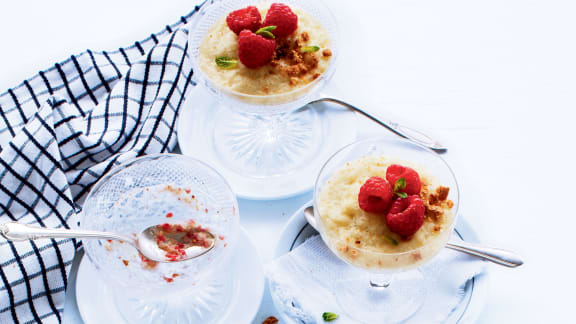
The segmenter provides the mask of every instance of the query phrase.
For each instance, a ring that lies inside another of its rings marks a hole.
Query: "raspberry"
[[[268,63],[273,56],[276,48],[276,43],[274,39],[267,39],[248,30],[244,30],[239,34],[238,53],[240,61],[248,68],[258,68]]]
[[[425,206],[421,199],[418,195],[412,195],[405,198],[396,199],[393,203],[386,217],[386,221],[388,226],[391,231],[404,237],[410,236],[417,232],[423,224],[425,215]]]
[[[392,189],[389,184],[385,179],[378,177],[370,177],[361,187],[358,197],[359,207],[366,212],[375,213],[385,213],[388,209],[392,201],[393,195]]]
[[[231,12],[227,17],[226,20],[228,26],[234,33],[239,34],[243,30],[247,29],[255,32],[260,28],[261,22],[261,16],[259,10],[254,6],[248,6],[248,7]]]
[[[404,178],[406,185],[402,191],[409,195],[415,195],[420,193],[421,187],[421,183],[419,175],[414,169],[395,164],[388,166],[386,173],[386,178],[393,187],[399,178]]]
[[[277,26],[277,28],[272,32],[275,36],[280,37],[285,37],[295,32],[298,26],[298,16],[287,5],[278,3],[273,3],[270,7],[267,13],[262,25],[263,27],[270,26]]]

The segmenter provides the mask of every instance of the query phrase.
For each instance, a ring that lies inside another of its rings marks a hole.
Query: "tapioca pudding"
[[[323,186],[317,199],[317,206],[320,217],[320,223],[325,241],[333,251],[349,262],[360,267],[385,269],[390,268],[410,268],[418,266],[434,256],[444,247],[451,233],[453,218],[452,210],[454,203],[448,199],[450,189],[437,183],[433,175],[426,173],[425,167],[414,165],[406,161],[400,161],[384,156],[368,156],[349,162],[333,174]]]
[[[208,32],[200,44],[199,53],[199,66],[207,78],[218,88],[233,94],[263,97],[284,94],[302,95],[310,84],[322,77],[330,65],[333,56],[329,34],[318,21],[309,14],[298,8],[291,8],[282,4],[252,6],[235,11],[219,20]],[[287,101],[293,99],[288,96],[280,100]],[[274,103],[264,101],[261,103]]]

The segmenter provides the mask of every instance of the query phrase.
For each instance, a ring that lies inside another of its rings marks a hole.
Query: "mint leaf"
[[[390,242],[392,244],[396,246],[398,245],[398,241],[391,237],[386,235],[384,235],[384,238]]]
[[[315,52],[320,50],[320,47],[315,45],[312,45],[308,46],[304,46],[300,48],[300,52],[304,53],[311,52]]]
[[[266,38],[273,39],[275,38],[274,34],[270,31],[276,30],[277,26],[267,26],[259,29],[256,32],[257,35],[260,35]]]
[[[338,317],[338,315],[334,313],[330,312],[324,312],[322,315],[323,320],[327,322],[333,321],[337,319]]]
[[[401,198],[407,198],[408,194],[407,196],[407,193],[401,192],[395,192],[395,194]]]
[[[220,57],[216,57],[215,61],[219,68],[228,69],[235,67],[237,65],[238,61],[234,59],[224,56],[218,56]]]
[[[277,27],[278,26],[265,26],[267,27],[263,27],[259,29],[258,29],[256,33],[263,31],[267,31],[270,32],[274,31]]]
[[[404,189],[406,186],[406,182],[404,178],[402,177],[395,182],[394,188],[394,192],[397,192]]]
[[[401,192],[401,190],[405,189],[406,185],[406,182],[404,178],[402,177],[395,182],[394,187],[394,194],[395,194],[401,198],[405,198],[408,196],[407,193]]]

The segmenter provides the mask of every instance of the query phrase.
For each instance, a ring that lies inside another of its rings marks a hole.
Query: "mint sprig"
[[[277,28],[277,26],[267,26],[259,29],[256,32],[257,35],[260,35],[266,38],[273,39],[275,38],[275,35],[271,32]]]
[[[333,321],[337,319],[338,317],[338,315],[334,313],[330,312],[324,312],[322,315],[323,320],[327,322]]]
[[[220,56],[216,57],[215,61],[218,67],[225,69],[230,69],[236,66],[238,62],[237,60],[224,56]]]
[[[389,235],[384,235],[384,238],[390,242],[392,244],[396,246],[398,245],[398,241],[392,237],[388,236]]]
[[[403,190],[404,190],[406,186],[406,182],[404,178],[402,177],[395,182],[394,187],[394,194],[395,194],[401,198],[405,198],[408,196],[407,193],[403,192],[400,191]]]
[[[320,50],[320,47],[316,45],[312,45],[308,46],[304,46],[300,48],[300,52],[305,53],[311,52],[315,52]]]

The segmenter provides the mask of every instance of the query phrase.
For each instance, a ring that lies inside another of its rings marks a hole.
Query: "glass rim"
[[[203,166],[207,168],[213,172],[222,180],[226,187],[233,195],[235,197],[234,191],[232,189],[229,184],[221,174],[215,169],[213,167],[202,161],[182,154],[172,153],[155,153],[153,154],[149,154],[142,156],[133,158],[113,168],[109,171],[105,173],[102,177],[93,184],[89,192],[84,201],[87,202],[101,186],[113,176],[133,165],[147,160],[153,160],[164,157],[173,158],[182,158],[189,161],[194,163],[198,163]],[[84,213],[81,213],[80,221],[83,219]]]
[[[329,163],[339,154],[345,150],[354,146],[368,142],[393,141],[410,145],[417,147],[431,154],[440,160],[446,167],[455,183],[456,195],[457,199],[454,203],[452,210],[453,216],[450,225],[443,232],[447,230],[453,231],[458,218],[458,214],[461,196],[458,182],[455,174],[449,164],[439,154],[424,146],[410,141],[406,139],[398,138],[392,138],[379,136],[377,137],[371,137],[359,140],[349,144],[336,151],[335,153],[331,155],[321,168],[315,182],[313,194],[314,216],[319,225],[319,232],[322,238],[330,249],[333,250],[331,245],[346,241],[342,239],[332,240],[333,244],[328,244],[328,240],[323,238],[326,236],[323,229],[320,211],[318,207],[319,185],[320,179]],[[406,251],[394,253],[373,251],[356,247],[349,243],[345,243],[347,247],[365,254],[380,256],[402,256],[411,254],[425,249],[430,246],[430,244],[426,244],[414,249]],[[337,253],[336,253],[340,259],[345,259]]]

